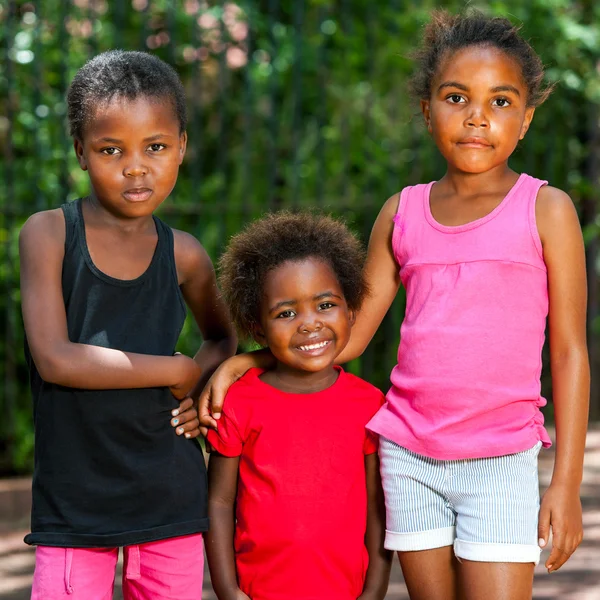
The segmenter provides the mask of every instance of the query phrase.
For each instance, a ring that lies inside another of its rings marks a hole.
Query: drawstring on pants
[[[73,554],[73,548],[66,548],[65,559],[65,572],[64,577],[65,589],[67,594],[73,594],[74,590],[71,584],[71,577]]]
[[[125,575],[126,579],[132,580],[136,580],[140,579],[140,551],[138,545],[133,545],[128,547],[128,557]]]

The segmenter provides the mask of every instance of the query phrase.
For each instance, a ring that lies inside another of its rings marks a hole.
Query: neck
[[[518,174],[508,167],[507,162],[500,165],[483,173],[467,173],[458,170],[449,165],[446,173],[439,182],[451,194],[465,197],[476,196],[508,186],[512,186],[518,178]]]
[[[270,385],[281,391],[290,393],[307,394],[321,391],[333,385],[337,379],[339,373],[333,365],[316,372],[303,371],[291,369],[287,366],[279,362],[274,369],[263,374],[260,378]]]
[[[139,217],[129,218],[111,211],[106,208],[98,199],[94,193],[82,200],[82,207],[87,224],[92,224],[117,229],[126,234],[138,233],[142,233],[149,228],[154,229],[154,222],[151,214]]]

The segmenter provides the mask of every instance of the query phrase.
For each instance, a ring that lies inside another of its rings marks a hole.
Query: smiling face
[[[185,133],[180,134],[180,123],[170,102],[141,96],[133,100],[119,99],[96,107],[92,117],[84,129],[83,140],[75,140],[74,146],[81,168],[88,171],[94,195],[102,206],[112,213],[124,217],[132,218],[150,215],[170,194],[176,182],[179,167],[184,157],[187,139]]]
[[[260,326],[257,330],[257,338],[268,346],[279,363],[277,368],[280,375],[298,376],[299,372],[314,373],[333,368],[333,361],[346,345],[349,339],[354,316],[347,306],[342,289],[335,274],[329,265],[317,259],[309,258],[303,260],[283,263],[266,275],[261,306]]]
[[[523,80],[520,65],[507,54],[492,46],[470,46],[444,58],[432,83],[430,99],[420,101],[428,129],[440,151],[448,163],[448,168],[467,173],[482,173],[506,164],[508,159],[526,132],[533,116],[534,107],[527,107],[528,89]]]

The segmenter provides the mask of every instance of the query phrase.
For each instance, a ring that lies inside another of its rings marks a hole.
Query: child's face
[[[112,212],[131,218],[150,215],[170,194],[176,182],[179,167],[185,153],[187,139],[185,133],[180,135],[180,125],[174,110],[169,102],[142,96],[134,100],[120,99],[96,107],[92,117],[85,127],[83,141],[76,140],[74,145],[81,168],[88,171],[94,193],[99,202]]]
[[[527,107],[528,88],[523,80],[520,66],[515,60],[499,49],[489,46],[472,46],[455,52],[443,61],[432,83],[430,100],[422,100],[421,105],[429,131],[439,149],[451,168],[467,173],[483,173],[505,163],[527,131],[535,109]]]
[[[296,262],[286,262],[267,274],[265,281],[261,311],[260,327],[257,331],[257,338],[266,343],[279,363],[296,371],[317,372],[332,366],[335,358],[346,345],[349,339],[354,316],[347,306],[342,289],[335,274],[329,265],[319,260],[310,258]]]

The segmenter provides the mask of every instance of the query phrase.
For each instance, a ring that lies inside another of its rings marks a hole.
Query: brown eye
[[[111,156],[115,155],[121,151],[118,148],[114,147],[109,147],[101,150],[101,152],[107,155]]]

